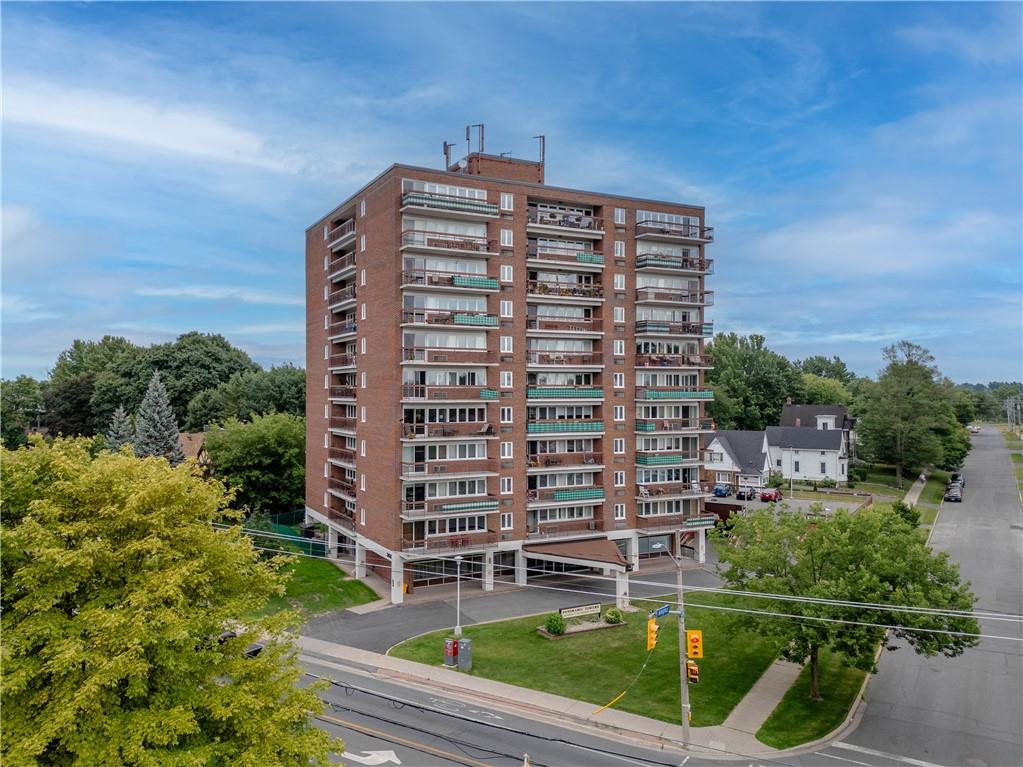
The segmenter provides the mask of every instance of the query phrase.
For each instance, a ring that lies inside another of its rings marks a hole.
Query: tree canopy
[[[718,429],[762,430],[769,425],[777,425],[780,421],[782,407],[788,396],[798,403],[802,401],[804,386],[799,369],[783,356],[767,349],[764,337],[759,335],[743,336],[731,333],[717,335],[706,347],[713,356],[714,368],[707,373],[707,381],[715,390],[715,399],[708,404],[708,411],[715,420]]]
[[[979,634],[978,624],[972,617],[892,610],[897,606],[924,607],[950,611],[971,611],[976,600],[966,583],[961,583],[957,567],[944,552],[934,553],[909,521],[892,509],[882,506],[851,513],[841,510],[830,517],[808,517],[784,506],[780,509],[759,509],[737,518],[729,534],[717,530],[712,536],[719,554],[722,577],[730,586],[749,591],[855,602],[878,606],[860,607],[762,598],[757,608],[768,613],[785,613],[797,619],[749,615],[745,620],[752,629],[784,640],[783,657],[794,662],[811,663],[811,698],[820,699],[819,651],[825,647],[841,655],[845,664],[867,671],[876,671],[875,655],[887,627],[919,654],[956,656],[977,643],[976,637],[937,633],[944,631]]]
[[[159,372],[153,372],[148,389],[136,416],[135,435],[133,445],[135,453],[138,457],[152,456],[166,458],[173,466],[185,460],[179,438],[179,431],[162,382]]]
[[[124,337],[107,335],[98,341],[75,339],[70,347],[59,354],[50,375],[51,383],[57,384],[87,373],[98,374],[107,368],[114,359],[124,352],[131,350],[135,345]]]
[[[13,449],[27,442],[27,429],[37,423],[37,417],[41,423],[44,387],[40,382],[29,376],[21,375],[12,380],[0,381],[0,437],[7,448]]]
[[[819,405],[849,405],[852,401],[852,394],[841,381],[811,373],[803,372],[802,377],[804,392],[802,404]]]
[[[803,373],[813,375],[837,381],[846,387],[851,384],[855,376],[838,356],[832,356],[830,359],[822,355],[815,355],[795,363]]]
[[[237,526],[217,530],[210,522],[238,520],[221,483],[201,479],[187,463],[174,468],[165,461],[94,449],[91,439],[57,440],[50,445],[35,437],[31,448],[2,452],[3,517],[0,526],[4,654],[2,696],[4,719],[0,751],[4,765],[240,765],[248,767],[328,765],[328,734],[312,726],[309,715],[323,709],[315,690],[296,686],[301,674],[284,627],[295,617],[252,618],[271,596],[284,593],[277,562],[263,560]],[[245,649],[258,638],[266,647],[256,658],[246,657]]]
[[[204,390],[195,395],[188,404],[187,429],[197,431],[204,430],[207,425],[224,422],[230,419],[249,420],[255,415],[276,412],[305,417],[305,371],[288,365],[268,369],[235,374],[227,381],[213,388]]]
[[[90,401],[95,387],[96,373],[88,371],[51,383],[43,394],[45,413],[42,419],[52,434],[91,436],[97,432],[97,424],[90,407]]]

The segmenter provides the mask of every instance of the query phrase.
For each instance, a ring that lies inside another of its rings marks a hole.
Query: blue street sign
[[[655,614],[657,618],[663,617],[669,614],[670,609],[670,605],[663,605],[657,609]]]

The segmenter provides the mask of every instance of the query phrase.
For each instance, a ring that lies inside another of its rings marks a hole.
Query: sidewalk
[[[639,740],[657,742],[662,746],[678,747],[682,740],[682,726],[611,709],[597,713],[598,705],[477,677],[440,666],[431,666],[307,637],[301,635],[296,644],[301,650],[319,657],[359,665],[382,677],[399,678],[451,694],[463,696],[515,711],[525,716],[560,720],[571,725],[613,732]],[[691,728],[691,744],[706,758],[734,759],[736,754],[749,757],[772,757],[783,753],[756,740],[755,733],[777,705],[801,669],[798,665],[778,661],[770,667],[721,726]]]
[[[911,507],[915,506],[918,501],[927,480],[923,481],[918,477],[911,488],[906,494],[903,500],[905,504]]]

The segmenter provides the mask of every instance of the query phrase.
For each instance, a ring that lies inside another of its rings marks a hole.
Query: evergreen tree
[[[152,456],[165,457],[173,466],[181,463],[185,458],[180,444],[178,426],[165,388],[157,370],[153,375],[136,417],[135,453],[137,457]]]
[[[134,431],[130,418],[122,405],[116,410],[109,425],[106,435],[107,446],[115,452],[125,445],[133,442],[135,438]]]

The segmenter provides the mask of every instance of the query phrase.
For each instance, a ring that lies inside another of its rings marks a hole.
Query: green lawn
[[[916,508],[920,516],[920,526],[928,526],[933,525],[938,513],[938,508],[918,504]]]
[[[795,490],[785,495],[792,498],[816,501],[832,504],[842,504],[851,509],[855,508],[862,504],[866,497],[835,493],[830,493],[823,491],[805,491]]]
[[[847,715],[863,682],[865,672],[843,667],[837,655],[824,650],[821,654],[821,691],[824,701],[813,701],[809,699],[810,668],[805,666],[797,679],[756,735],[761,742],[778,749],[785,749],[823,737],[839,726]]]
[[[897,500],[901,500],[908,488],[908,484],[905,489],[900,490],[889,485],[870,482],[855,482],[855,490],[871,493],[874,497],[882,496],[886,499]]]
[[[260,614],[265,615],[275,613],[285,609],[293,609],[307,615],[368,603],[377,599],[376,593],[362,582],[349,577],[334,564],[325,560],[301,556],[296,556],[282,567],[282,572],[290,575],[284,596],[272,598]]]
[[[1011,453],[1011,458],[1013,462],[1018,463],[1023,463],[1023,454],[1019,453]]]
[[[950,474],[944,471],[935,470],[930,474],[919,498],[920,502],[938,504],[942,502],[945,490]]]
[[[464,636],[473,639],[473,675],[593,703],[595,709],[607,703],[626,688],[642,667],[645,659],[646,605],[641,599],[633,602],[642,611],[626,614],[626,626],[551,641],[538,635],[534,629],[543,622],[543,616],[465,627]],[[694,726],[719,725],[771,663],[779,650],[775,640],[737,630],[731,614],[698,608],[698,604],[735,604],[738,598],[704,594],[686,601],[687,628],[703,630],[706,656],[700,661],[700,684],[690,687]],[[641,677],[614,708],[669,722],[680,721],[679,663],[676,620],[671,616],[660,619],[659,640]],[[391,655],[433,665],[441,663],[443,640],[450,632],[440,631],[402,643],[389,651]]]

